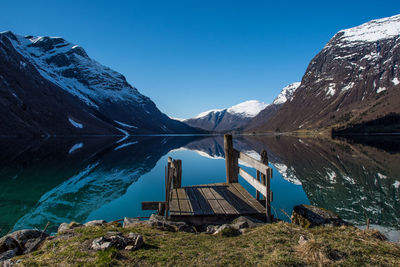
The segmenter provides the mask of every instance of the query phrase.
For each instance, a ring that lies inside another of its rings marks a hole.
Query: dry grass
[[[400,245],[381,240],[381,236],[375,231],[363,231],[352,227],[303,229],[284,222],[280,222],[248,230],[243,235],[230,237],[208,235],[204,234],[176,233],[161,231],[142,225],[129,229],[119,229],[124,232],[137,232],[144,236],[145,246],[137,251],[118,251],[114,249],[102,252],[94,252],[89,249],[92,240],[116,228],[89,227],[76,229],[72,236],[61,235],[45,242],[40,249],[32,254],[18,257],[24,266],[166,266],[278,266],[331,265],[356,266],[365,265],[400,266]],[[308,241],[300,246],[298,242],[301,235],[307,237]]]

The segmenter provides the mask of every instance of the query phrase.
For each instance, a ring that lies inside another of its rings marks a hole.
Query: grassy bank
[[[129,266],[165,266],[223,266],[227,265],[244,266],[256,265],[267,266],[280,266],[326,264],[339,264],[345,266],[376,265],[400,266],[400,245],[380,240],[381,235],[373,230],[363,231],[353,227],[323,228],[304,229],[284,222],[280,222],[247,230],[243,235],[232,237],[227,237],[219,235],[195,234],[176,232],[167,232],[140,225],[128,229],[118,228],[123,233],[134,232],[142,234],[145,241],[145,246],[136,251],[119,251],[115,249],[97,252],[89,250],[92,240],[103,235],[108,231],[115,231],[115,228],[105,227],[94,227],[76,228],[73,233],[61,235],[44,242],[39,250],[31,254],[17,257],[14,261],[21,259],[20,264],[27,266],[108,266],[112,265]],[[308,241],[299,246],[299,236],[304,236]]]

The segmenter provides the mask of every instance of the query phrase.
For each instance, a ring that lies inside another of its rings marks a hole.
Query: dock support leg
[[[266,218],[267,222],[272,222],[273,218],[271,212],[271,203],[272,197],[271,199],[272,193],[270,189],[270,182],[271,174],[269,172],[268,175],[261,174],[261,181],[265,186],[266,184],[266,198],[265,196],[266,204]],[[268,155],[266,150],[263,150],[261,153],[261,162],[262,162],[267,165],[268,165]]]
[[[233,148],[233,144],[232,135],[228,134],[227,134],[225,135],[224,136],[224,150],[225,154],[226,172],[226,177],[227,183],[237,183],[238,181],[238,156],[235,152]]]

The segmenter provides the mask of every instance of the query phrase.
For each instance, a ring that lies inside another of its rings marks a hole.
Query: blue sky
[[[128,81],[142,93],[150,97],[164,113],[174,117],[188,118],[208,109],[228,107],[250,99],[255,99],[269,103],[279,94],[281,88],[292,82],[300,81],[310,61],[323,47],[337,31],[358,25],[373,19],[400,14],[400,4],[396,1],[279,1],[191,1],[78,1],[70,0],[45,1],[41,0],[33,1],[2,0],[0,4],[0,31],[10,30],[20,35],[61,36],[73,43],[81,45],[91,57],[125,75]]]

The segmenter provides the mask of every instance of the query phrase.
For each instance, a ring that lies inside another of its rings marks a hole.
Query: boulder
[[[218,225],[208,225],[205,232],[207,234],[213,234],[217,231],[220,226]]]
[[[157,229],[175,232],[177,231],[184,232],[192,232],[190,233],[196,232],[194,228],[190,225],[184,222],[178,222],[166,220],[163,216],[155,215],[157,214],[152,214],[148,221],[146,221],[146,224],[150,225],[152,227],[159,228]]]
[[[104,250],[108,249],[112,247],[111,242],[106,240],[106,238],[102,237],[98,238],[93,240],[91,248],[94,250]]]
[[[46,233],[39,230],[25,229],[26,230],[22,230],[16,231],[6,236],[14,237],[13,238],[18,241],[20,245],[24,246],[27,241],[31,239],[44,238],[48,237],[49,235]]]
[[[0,263],[2,263],[2,262],[12,258],[16,256],[17,254],[17,249],[12,249],[14,250],[9,250],[5,252],[0,254]]]
[[[59,224],[61,225],[59,227],[57,233],[61,234],[64,233],[71,232],[72,229],[79,227],[84,227],[84,225],[76,222],[72,222],[68,224],[66,223]]]
[[[72,229],[70,229],[68,224],[66,223],[61,223],[58,228],[57,233],[60,234],[70,231]]]
[[[8,235],[1,238],[0,239],[0,254],[12,250],[17,249],[17,252],[22,250],[21,246],[20,245],[17,240],[16,240],[12,237]]]
[[[234,228],[239,229],[251,228],[263,225],[264,223],[261,221],[245,216],[240,216],[240,217],[234,220],[231,224]]]
[[[223,236],[228,237],[237,236],[241,234],[241,232],[236,228],[229,224],[223,224],[213,233],[214,235],[221,234]]]
[[[127,249],[130,250],[135,250],[140,249],[143,245],[144,243],[143,236],[139,234],[133,233],[129,233],[128,236],[129,240],[128,243],[131,248]]]
[[[134,250],[138,249],[142,247],[144,243],[143,238],[141,235],[133,233],[129,233],[129,235],[128,236],[124,236],[120,233],[112,235],[111,233],[108,233],[104,236],[93,240],[91,247],[94,250],[105,250],[111,248],[130,250]]]
[[[125,228],[135,226],[135,225],[144,223],[145,222],[141,221],[137,218],[129,218],[125,217],[124,219],[123,226]]]
[[[70,222],[68,226],[72,229],[75,228],[79,227],[83,227],[84,225],[80,223],[72,221],[73,222]]]
[[[325,209],[310,205],[298,205],[293,208],[291,219],[292,223],[300,226],[306,228],[318,226],[335,226],[350,225],[344,221],[336,214],[331,211]]]
[[[87,222],[83,225],[86,226],[100,226],[107,223],[105,220],[93,220],[88,222]]]

